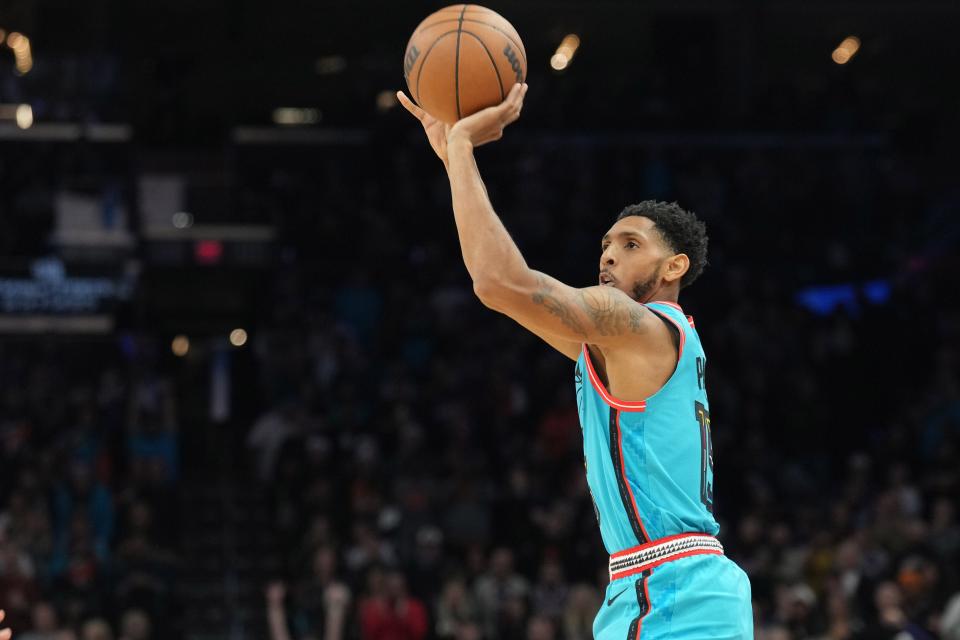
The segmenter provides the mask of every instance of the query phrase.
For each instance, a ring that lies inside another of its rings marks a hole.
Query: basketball
[[[485,108],[500,104],[514,84],[525,82],[527,67],[526,53],[519,34],[507,20],[492,10],[476,5],[454,5],[436,11],[420,23],[409,40],[404,59],[404,73],[410,97],[429,114],[447,123],[452,123]]]

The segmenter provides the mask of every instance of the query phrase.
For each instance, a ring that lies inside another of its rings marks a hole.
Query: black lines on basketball
[[[480,20],[465,19],[466,22],[473,22],[484,26],[494,30],[500,33],[516,46],[524,62],[525,67],[527,63],[523,46],[514,39],[509,33],[498,27],[482,21]]]
[[[462,34],[469,35],[475,38],[480,44],[489,57],[492,66],[496,74],[498,82],[500,88],[501,100],[505,99],[505,93],[501,75],[494,59],[489,49],[480,37],[473,33],[468,31],[462,31]]]
[[[461,112],[459,84],[460,68],[459,70],[461,36],[463,21],[463,16],[469,5],[464,4],[459,19],[457,31],[457,38],[454,69],[455,81],[456,107],[458,120],[462,117]]]
[[[427,59],[430,53],[438,43],[445,37],[458,32],[451,29],[451,31],[446,32],[437,37],[424,54],[421,59],[417,77],[416,89],[414,98],[420,107],[421,105],[420,98],[420,80],[422,76],[422,72]]]
[[[419,34],[440,24],[456,22],[461,25],[464,23],[475,23],[496,31],[501,34],[516,46],[526,66],[527,62],[523,46],[507,32],[497,26],[479,19],[464,17],[453,18],[435,21],[417,30],[416,34]]]

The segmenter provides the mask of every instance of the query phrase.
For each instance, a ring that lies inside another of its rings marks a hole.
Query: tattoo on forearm
[[[629,323],[631,331],[638,334],[646,332],[646,328],[643,323],[644,319],[644,312],[640,305],[636,304],[629,309]]]
[[[552,291],[553,288],[547,280],[542,276],[538,276],[538,287],[532,297],[534,303],[542,305],[553,315],[559,318],[561,322],[568,327],[578,335],[585,337],[587,336],[587,332],[577,317],[567,306],[564,302],[555,296]]]
[[[614,293],[597,289],[587,289],[576,292],[577,298],[570,303],[579,306],[593,324],[593,328],[602,336],[610,336],[621,335],[628,332],[638,334],[647,331],[644,322],[644,310],[640,305],[626,300]],[[554,288],[545,276],[537,275],[538,287],[532,297],[534,302],[543,306],[553,315],[580,336],[586,337],[589,333],[578,315],[566,301],[554,294]]]

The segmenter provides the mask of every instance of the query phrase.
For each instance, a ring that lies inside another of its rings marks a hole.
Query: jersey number
[[[709,512],[713,513],[713,463],[712,440],[710,430],[710,417],[709,412],[701,402],[695,401],[695,408],[696,417],[700,426],[701,446],[701,470],[700,497],[701,501]]]

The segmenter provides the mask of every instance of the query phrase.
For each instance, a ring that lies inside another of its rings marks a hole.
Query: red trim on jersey
[[[670,316],[655,309],[649,309],[654,313],[663,318],[670,321],[678,330],[680,337],[680,342],[678,352],[678,360],[677,367],[679,367],[680,359],[682,355],[685,342],[685,333],[680,323],[679,323]],[[668,303],[660,303],[664,305]]]
[[[646,405],[646,401],[625,401],[617,399],[608,392],[597,375],[592,365],[588,348],[586,344],[582,344],[582,349],[587,367],[588,371],[588,375],[594,388],[608,405],[618,410],[630,412],[641,412],[645,410]]]
[[[693,316],[689,315],[686,315],[687,319],[689,324],[690,324],[691,328],[695,328],[695,324]]]
[[[658,300],[654,301],[650,301],[647,303],[654,303],[667,305],[672,307],[682,312],[683,310],[680,305],[674,302],[668,301],[661,301]]]
[[[656,561],[620,572],[611,575],[611,581],[629,577],[669,562],[696,555],[725,555],[720,550],[693,550],[690,551],[660,559]]]
[[[620,458],[620,465],[621,473],[631,499],[631,503],[636,519],[639,524],[645,539],[649,541],[652,539],[645,528],[637,506],[635,498],[628,478],[623,454],[622,439],[623,430],[620,421],[620,413],[616,415],[618,438],[618,451]]]
[[[641,551],[651,547],[675,540],[684,538],[709,536],[711,534],[700,532],[687,532],[664,537],[641,545],[628,548],[614,553],[609,556],[613,559]]]

